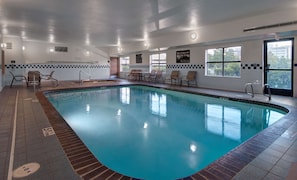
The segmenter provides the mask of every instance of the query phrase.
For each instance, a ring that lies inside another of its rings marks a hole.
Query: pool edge
[[[242,144],[238,146],[234,149],[230,151],[219,159],[209,165],[205,168],[188,177],[185,177],[185,179],[230,179],[233,177],[242,169],[254,159],[262,152],[266,149],[292,125],[295,121],[287,118],[283,118],[277,122],[273,125],[268,127]],[[69,142],[64,144],[63,138],[71,137],[77,139],[85,146],[74,132],[68,125],[55,109],[43,94],[48,91],[39,91],[36,95],[46,114],[55,131],[57,128],[58,133],[56,132],[58,138],[72,166],[77,173],[84,179],[90,179],[91,175],[97,178],[111,179],[133,179],[132,177],[128,177],[120,174],[109,169],[100,163],[86,147],[85,148],[92,155],[88,155],[91,159],[95,158],[98,163],[97,166],[95,162],[90,165],[85,167],[85,169],[89,169],[90,173],[85,172],[83,167],[75,168],[78,166],[75,164],[73,165],[71,160],[74,156],[69,156],[64,148],[69,148]],[[288,109],[289,108],[285,107],[270,103],[259,102],[261,104]],[[223,96],[212,95],[201,93],[196,93],[194,94],[207,95],[214,97],[225,97]],[[242,101],[249,102],[258,102],[253,100],[244,100]],[[190,91],[178,90],[183,92],[194,93]],[[163,88],[165,89],[174,90],[178,89]],[[231,99],[229,96],[225,98]],[[78,155],[77,158],[82,159]],[[84,172],[83,175],[79,173]],[[236,100],[238,98],[231,98],[234,99]],[[155,87],[154,85],[149,87]],[[70,133],[68,135],[64,133]],[[58,89],[61,90],[66,90],[64,89]]]

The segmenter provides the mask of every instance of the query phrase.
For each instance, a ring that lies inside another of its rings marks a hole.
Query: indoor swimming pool
[[[281,118],[287,113],[283,111],[272,107],[245,103],[224,98],[219,98],[204,96],[145,86],[132,85],[128,86],[105,87],[75,90],[66,90],[46,93],[45,95],[64,119],[101,163],[113,170],[127,176],[143,179],[176,179],[186,177],[197,172]]]

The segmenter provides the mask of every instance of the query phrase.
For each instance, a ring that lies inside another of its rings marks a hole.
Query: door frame
[[[110,57],[109,64],[110,62],[110,76],[115,76],[117,79],[119,76],[119,67],[120,69],[119,61],[119,57]],[[114,68],[113,63],[115,63],[115,67]]]
[[[294,46],[294,38],[283,38],[285,39],[275,40],[265,40],[264,43],[264,84],[268,83],[267,82],[267,72],[272,70],[278,70],[276,69],[269,69],[267,62],[267,44],[271,42],[284,41],[288,41],[288,40],[292,41],[292,47],[291,72],[291,90],[282,89],[270,88],[271,92],[271,94],[277,95],[290,96],[292,97],[293,96],[293,92],[294,86],[293,88],[294,82]],[[267,93],[267,89],[264,89],[265,93]]]

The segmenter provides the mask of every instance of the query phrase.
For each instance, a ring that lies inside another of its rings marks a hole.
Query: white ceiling
[[[19,36],[28,41],[43,41],[57,43],[73,43],[91,45],[98,47],[104,47],[115,46],[119,44],[131,43],[141,41],[147,38],[156,38],[173,33],[192,30],[204,26],[272,12],[276,10],[289,8],[297,6],[297,0],[0,0],[0,25],[3,36]]]

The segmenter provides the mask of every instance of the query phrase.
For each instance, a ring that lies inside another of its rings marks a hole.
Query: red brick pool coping
[[[73,168],[78,175],[84,179],[101,179],[120,180],[137,179],[135,178],[126,176],[118,173],[101,164],[89,150],[62,117],[55,109],[45,96],[43,91],[38,91],[36,95],[55,132],[58,139]],[[222,157],[209,165],[205,168],[188,177],[181,178],[185,180],[206,179],[230,180],[243,168],[267,148],[291,126],[295,121],[291,118],[283,118],[270,126],[268,127],[250,139],[226,154]]]

